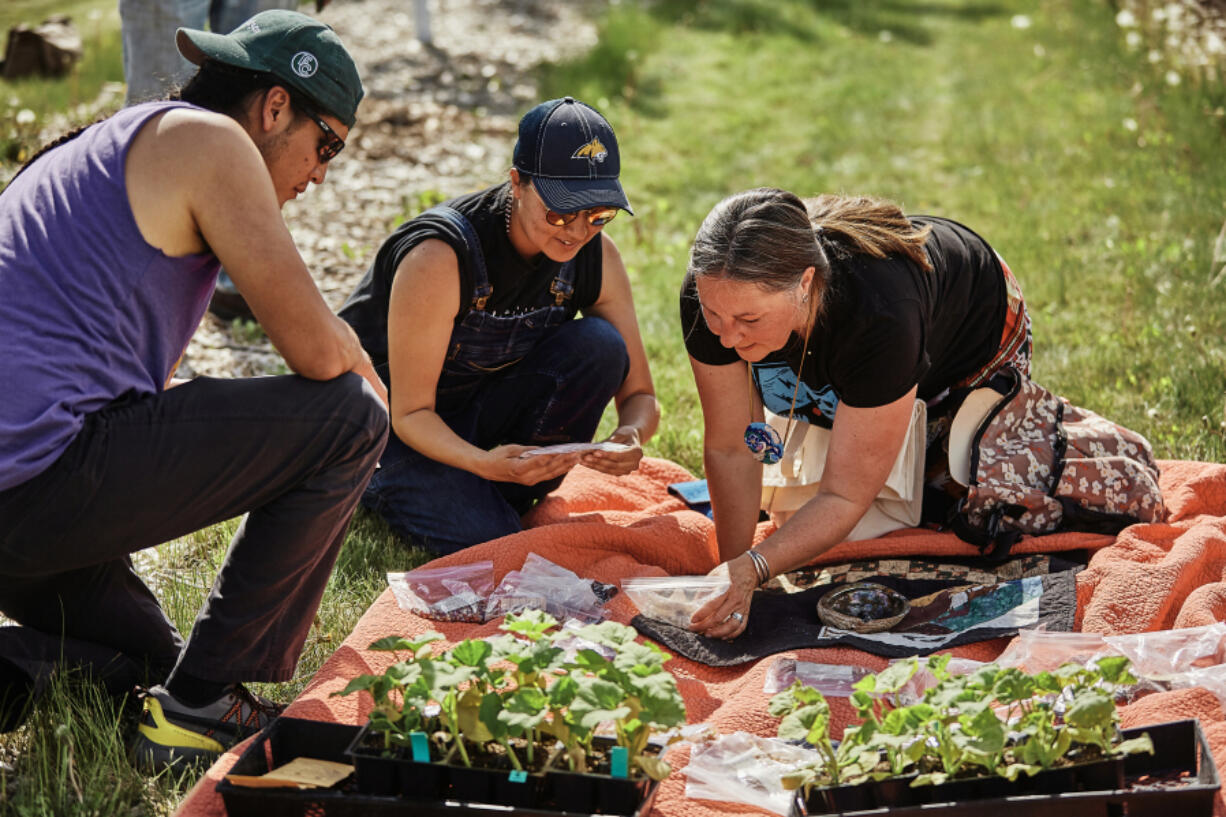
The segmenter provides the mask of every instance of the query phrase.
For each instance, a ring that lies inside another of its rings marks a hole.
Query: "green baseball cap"
[[[191,62],[198,65],[209,59],[240,68],[271,73],[293,89],[304,94],[324,111],[351,127],[355,123],[357,107],[364,93],[355,63],[331,27],[305,14],[287,10],[268,10],[255,15],[227,35],[180,27],[176,33],[176,44],[181,54]]]

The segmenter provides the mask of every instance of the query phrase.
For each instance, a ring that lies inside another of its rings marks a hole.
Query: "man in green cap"
[[[65,663],[83,664],[117,693],[147,679],[164,682],[146,689],[134,756],[144,766],[210,759],[275,716],[279,708],[245,690],[242,681],[277,682],[291,678],[350,518],[387,438],[386,392],[354,334],[325,304],[291,238],[279,208],[325,176],[353,124],[363,90],[353,61],[331,28],[294,11],[258,13],[229,36],[179,29],[177,47],[200,68],[176,99],[132,106],[43,150],[20,171],[0,196],[0,376],[7,395],[0,402],[0,611],[19,626],[0,627],[0,729],[14,727],[52,669]],[[220,264],[225,264],[293,375],[175,382],[173,372],[207,306]],[[182,638],[133,569],[129,554],[245,513],[188,639]]]

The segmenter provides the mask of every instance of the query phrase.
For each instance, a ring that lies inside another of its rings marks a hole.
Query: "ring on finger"
[[[744,615],[738,611],[734,611],[724,620],[731,620],[740,623],[744,621]]]

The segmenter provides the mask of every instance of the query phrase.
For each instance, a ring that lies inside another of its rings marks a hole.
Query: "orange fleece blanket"
[[[1078,629],[1106,634],[1121,634],[1208,624],[1226,618],[1226,465],[1188,462],[1163,462],[1161,485],[1170,512],[1167,523],[1129,526],[1117,538],[1092,534],[1066,533],[1025,539],[1013,549],[1019,554],[1077,549],[1094,549],[1088,568],[1078,575]],[[718,563],[712,522],[667,493],[667,484],[693,479],[684,469],[667,461],[646,459],[637,473],[616,480],[579,466],[527,519],[529,529],[435,561],[434,566],[492,559],[497,579],[521,565],[532,551],[583,576],[614,584],[627,576],[706,573]],[[286,713],[296,717],[353,724],[363,723],[369,707],[369,696],[328,697],[358,674],[383,671],[390,655],[364,650],[373,640],[391,634],[411,635],[435,628],[450,642],[497,633],[498,620],[484,624],[449,624],[423,619],[400,610],[389,590],[381,595]],[[767,714],[763,685],[770,660],[718,669],[676,657],[667,665],[677,678],[691,723],[708,722],[726,734],[738,730],[773,736],[778,721]],[[1226,718],[1216,697],[1203,689],[1153,694],[1122,709],[1125,728],[1196,716],[1205,727],[1219,769],[1226,769]],[[977,550],[948,533],[907,529],[873,540],[842,544],[823,556],[821,563],[838,563],[871,556],[974,556]],[[655,817],[702,817],[763,812],[743,804],[686,799],[684,774],[677,770],[662,786],[652,813]],[[185,817],[220,817],[225,811],[215,786],[237,758],[241,745],[217,761],[176,812]],[[887,660],[851,649],[806,649],[780,654],[808,661],[884,667]],[[992,661],[1009,642],[1005,638],[955,648],[955,656]],[[608,603],[612,619],[627,623],[637,610],[622,593]],[[854,715],[845,698],[831,701],[838,730]],[[1226,806],[1219,792],[1214,817],[1226,817]],[[685,751],[671,755],[675,769],[685,767]],[[758,528],[759,539],[771,531],[765,523]]]

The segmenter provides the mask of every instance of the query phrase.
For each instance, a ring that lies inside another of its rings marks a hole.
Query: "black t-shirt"
[[[917,397],[929,400],[985,365],[999,347],[1006,307],[1006,291],[1000,262],[991,247],[969,228],[944,218],[912,216],[910,220],[917,227],[932,226],[925,248],[934,268],[930,274],[902,255],[878,259],[863,255],[837,256],[829,252],[832,272],[825,305],[810,340],[795,417],[828,426],[839,401],[858,407],[881,406],[898,399],[918,384]],[[792,400],[804,342],[794,333],[785,348],[754,364],[755,375],[768,409],[786,416]],[[704,320],[692,276],[686,275],[681,292],[680,311],[687,352],[698,361],[710,365],[726,365],[740,360],[735,351],[723,346]]]
[[[450,245],[457,254],[460,279],[460,308],[454,319],[459,321],[470,309],[474,290],[473,269],[460,231],[446,218],[426,212],[399,226],[380,248],[374,261],[353,293],[340,310],[340,317],[353,327],[376,367],[387,361],[387,329],[391,287],[397,268],[409,252],[424,240],[439,239]],[[478,235],[492,292],[484,310],[499,314],[513,314],[552,304],[556,298],[548,290],[561,265],[542,254],[525,260],[514,248],[506,232],[506,209],[510,193],[509,182],[487,189],[455,198],[445,203],[468,218]],[[602,241],[598,236],[583,247],[575,257],[575,277],[572,303],[581,310],[591,306],[599,298],[602,282]]]

